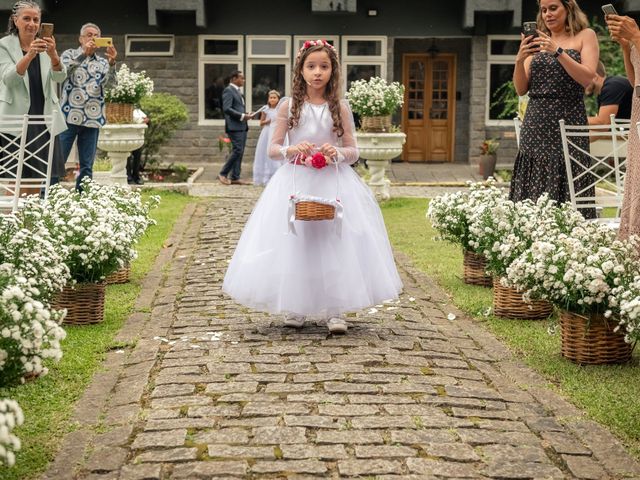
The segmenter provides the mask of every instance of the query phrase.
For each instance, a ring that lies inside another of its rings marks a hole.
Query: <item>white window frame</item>
[[[205,119],[204,90],[206,86],[204,83],[204,75],[205,65],[210,63],[239,65],[239,70],[244,71],[244,35],[198,35],[198,125],[205,126],[209,125],[214,126],[224,126],[224,119]],[[229,40],[236,40],[238,43],[238,55],[204,55],[205,40],[218,40],[216,39]]]
[[[348,65],[371,65],[380,66],[380,74],[381,78],[386,79],[387,75],[387,36],[350,36],[341,36],[341,54],[342,66],[343,90],[346,91],[347,83],[347,77]],[[348,42],[352,40],[363,41],[381,41],[381,54],[369,56],[357,55],[351,56],[347,55],[348,47]]]
[[[490,81],[491,65],[514,65],[515,61],[516,55],[491,55],[491,44],[492,40],[506,40],[519,41],[522,39],[517,35],[489,35],[487,38],[487,53],[486,76],[485,107],[485,126],[513,126],[513,120],[509,119],[497,120],[489,118],[490,112],[491,97],[490,94]]]
[[[175,42],[175,36],[171,34],[170,35],[166,34],[151,35],[143,34],[127,34],[125,37],[125,57],[133,57],[144,56],[149,57],[170,56],[174,56]],[[142,42],[148,42],[157,41],[160,40],[170,40],[170,47],[168,52],[131,52],[131,41]]]
[[[252,97],[249,93],[253,85],[252,68],[253,65],[285,65],[285,91],[280,93],[283,96],[289,96],[291,87],[290,82],[292,66],[290,53],[292,39],[290,35],[246,35],[247,48],[247,52],[245,78],[245,93],[246,109],[248,112],[253,111]],[[253,55],[250,50],[253,39],[280,40],[286,40],[286,48],[283,55]],[[254,120],[249,120],[249,125],[259,125],[259,119]]]

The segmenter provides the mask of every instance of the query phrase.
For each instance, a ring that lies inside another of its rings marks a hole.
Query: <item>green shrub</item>
[[[186,106],[179,98],[174,95],[163,93],[157,93],[143,98],[141,102],[141,108],[149,118],[148,128],[145,135],[145,141],[143,149],[144,164],[158,162],[156,157],[162,145],[168,141],[176,130],[182,126],[188,119],[188,111]]]

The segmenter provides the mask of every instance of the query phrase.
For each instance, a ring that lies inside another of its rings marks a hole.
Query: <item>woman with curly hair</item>
[[[292,96],[279,104],[269,153],[273,160],[286,160],[267,185],[244,229],[226,274],[222,289],[240,303],[270,313],[285,315],[284,325],[300,329],[308,316],[326,320],[330,333],[344,333],[348,329],[343,313],[356,311],[397,297],[402,288],[381,214],[375,197],[350,166],[358,160],[359,154],[354,135],[355,129],[352,112],[347,102],[340,98],[340,68],[335,48],[324,40],[306,41],[298,53],[293,75]],[[295,212],[302,202],[324,205],[334,209],[334,219],[321,221],[299,221]]]

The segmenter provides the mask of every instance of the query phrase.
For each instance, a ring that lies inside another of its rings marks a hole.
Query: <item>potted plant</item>
[[[486,260],[482,253],[482,248],[478,239],[470,229],[471,219],[479,215],[483,211],[507,200],[507,196],[505,191],[496,187],[493,180],[485,182],[470,183],[469,189],[441,195],[431,200],[428,207],[427,216],[435,229],[439,231],[441,239],[461,245],[464,254],[463,259],[463,279],[465,283],[490,287],[492,283],[491,277],[485,272]]]
[[[480,146],[481,154],[479,160],[479,172],[485,180],[494,175],[497,158],[497,151],[500,144],[496,138],[491,138],[483,141]]]
[[[553,311],[551,304],[545,300],[524,301],[522,292],[509,283],[506,274],[508,268],[515,259],[528,250],[535,240],[554,237],[562,233],[567,234],[574,228],[585,221],[581,214],[567,204],[559,205],[546,194],[534,202],[528,199],[521,202],[514,202],[505,199],[486,209],[480,210],[470,218],[469,231],[478,241],[477,251],[486,258],[486,271],[492,275],[494,288],[493,309],[495,315],[514,319],[538,319],[547,318]]]
[[[607,226],[593,222],[584,222],[567,234],[560,234],[536,241],[506,269],[508,281],[524,292],[527,297],[545,299],[558,307],[561,332],[561,346],[562,356],[576,363],[589,364],[623,363],[630,360],[633,348],[625,339],[631,310],[626,303],[628,313],[620,315],[621,299],[626,300],[623,287],[632,285],[636,277],[640,276],[637,238],[618,240],[616,231]]]
[[[24,423],[24,415],[19,405],[16,401],[9,399],[0,399],[0,425],[4,426],[4,434],[0,439],[0,468],[3,464],[7,467],[12,467],[15,463],[15,453],[21,449],[21,444],[20,440],[12,431]]]
[[[352,83],[346,95],[352,109],[361,118],[361,131],[356,133],[360,156],[366,160],[370,171],[368,183],[379,201],[390,198],[390,182],[386,177],[385,172],[389,161],[402,153],[402,147],[406,140],[406,135],[391,125],[391,115],[397,111],[404,103],[404,87],[397,82],[388,83],[380,77],[373,77],[368,80],[359,80]]]
[[[145,70],[138,73],[131,71],[127,65],[123,63],[120,68],[116,73],[116,83],[105,91],[105,103],[106,101],[105,115],[108,123],[122,123],[129,124],[133,122],[133,112],[134,106],[139,105],[142,98],[152,93],[154,88],[153,81],[145,75]]]

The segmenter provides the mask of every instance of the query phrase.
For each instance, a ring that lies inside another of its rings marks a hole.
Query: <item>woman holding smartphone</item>
[[[599,56],[598,42],[595,32],[589,28],[587,18],[574,0],[539,0],[539,11],[537,16],[538,36],[524,35],[516,58],[513,80],[517,94],[521,96],[528,93],[529,100],[521,131],[520,147],[515,162],[510,194],[511,200],[520,201],[528,198],[536,201],[544,192],[561,203],[569,200],[568,180],[566,173],[559,124],[560,118],[573,125],[587,125],[587,117],[583,98],[585,87],[590,84],[594,76]],[[594,210],[582,211],[587,218],[595,215]],[[584,148],[588,151],[588,140],[585,136]]]
[[[66,129],[66,124],[58,101],[56,83],[62,82],[66,77],[66,70],[60,60],[53,37],[38,38],[41,18],[41,7],[33,0],[20,0],[14,4],[9,18],[7,35],[0,40],[0,115],[45,115],[53,114],[53,135],[57,135]],[[27,146],[22,174],[22,178],[43,178],[47,165],[30,157],[32,155],[46,161],[48,150],[42,148],[49,140],[49,135],[44,125],[29,125],[27,135]],[[54,149],[52,176],[64,176],[64,162],[59,147]],[[15,162],[5,152],[0,159],[0,172],[17,168]],[[0,132],[0,141],[6,150],[18,147],[8,146],[10,142],[8,133]],[[39,187],[28,190],[24,188],[23,193],[39,193]]]
[[[624,185],[624,192],[619,233],[619,238],[626,238],[632,235],[640,235],[640,139],[635,125],[640,119],[640,97],[638,96],[640,88],[640,30],[635,20],[628,16],[612,15],[606,15],[606,22],[612,38],[621,45],[627,77],[631,84],[635,86],[635,94],[633,95],[631,117],[631,126],[627,148],[627,154],[626,173]]]

